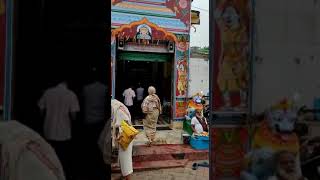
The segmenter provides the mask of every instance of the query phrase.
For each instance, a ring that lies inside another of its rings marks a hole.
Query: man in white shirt
[[[134,117],[134,114],[135,114],[134,111],[133,107],[134,107],[133,101],[136,96],[135,92],[132,87],[130,87],[124,91],[123,94],[123,95],[125,99],[124,98],[124,103],[127,107],[129,110],[132,117]],[[134,122],[134,118],[133,119],[133,124]]]
[[[144,89],[141,85],[140,82],[138,85],[140,86],[136,89],[137,99],[136,111],[139,116],[139,118],[143,118],[143,114],[141,110],[141,105],[143,101],[144,97]]]
[[[191,126],[193,130],[194,134],[200,134],[204,132],[208,132],[208,126],[207,121],[205,117],[203,117],[201,110],[196,110],[196,115],[192,118],[191,122]]]
[[[70,169],[69,159],[70,155],[68,152],[70,148],[71,132],[71,127],[72,121],[76,119],[76,115],[80,110],[79,103],[76,95],[72,91],[68,89],[66,82],[62,82],[56,86],[47,90],[43,95],[38,104],[42,115],[45,117],[44,124],[44,136],[53,147],[57,153],[57,154],[60,159],[62,164],[65,169],[66,176],[70,176],[69,167]]]

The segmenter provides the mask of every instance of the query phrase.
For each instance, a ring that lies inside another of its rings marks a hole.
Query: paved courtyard
[[[203,160],[199,161],[191,161],[184,167],[175,168],[161,169],[150,170],[140,171],[135,171],[132,176],[132,180],[205,180],[209,179],[209,168],[204,167],[200,167],[196,170],[192,170],[192,166],[194,162],[201,163],[205,161]],[[182,144],[182,136],[185,132],[182,130],[176,129],[171,130],[163,130],[157,131],[156,138],[157,141],[156,144]],[[136,137],[134,141],[134,147],[138,145],[145,145],[148,141],[143,130],[139,130],[140,132]],[[118,180],[122,174],[113,172],[111,180]],[[135,151],[135,148],[132,149]]]
[[[196,170],[192,170],[192,164],[195,162],[189,162],[188,165],[183,168],[162,169],[138,172],[134,172],[132,176],[132,180],[208,180],[209,178],[209,168],[204,167],[200,167]],[[112,180],[116,180],[120,178],[120,174],[116,173],[118,174],[112,174]],[[197,162],[204,162],[202,161],[194,161]]]
[[[156,136],[156,144],[182,144],[182,134],[185,132],[182,130],[172,129],[174,130],[165,130],[157,131]],[[145,145],[148,141],[148,140],[143,130],[139,130],[140,132],[136,137],[133,144],[136,145]]]

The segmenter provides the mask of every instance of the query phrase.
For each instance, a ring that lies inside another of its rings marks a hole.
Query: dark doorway
[[[124,90],[130,86],[134,86],[135,90],[140,82],[145,90],[144,98],[148,95],[147,90],[149,86],[153,86],[157,89],[157,93],[163,105],[166,102],[171,102],[172,96],[172,84],[173,78],[172,80],[173,64],[172,66],[173,59],[173,55],[169,54],[168,57],[170,57],[171,61],[166,61],[158,62],[154,60],[151,57],[149,61],[141,61],[121,59],[116,62],[116,98],[122,101],[125,99],[122,95]],[[170,123],[171,113],[170,111],[165,111],[163,115],[159,119],[161,124],[161,120],[166,121],[163,123]],[[136,108],[138,112],[141,109]]]
[[[100,74],[101,78],[106,85],[110,85],[110,64],[107,57],[110,57],[107,44],[111,33],[108,30],[110,18],[107,14],[110,3],[103,1],[85,2],[72,0],[68,1],[56,0],[58,1],[38,0],[30,2],[22,0],[17,0],[15,23],[16,29],[15,35],[13,86],[13,118],[21,122],[42,135],[42,126],[43,120],[39,115],[37,103],[44,91],[57,83],[62,79],[67,80],[70,84],[70,88],[80,97],[82,86],[86,84],[90,69],[96,66]],[[107,179],[111,176],[106,175],[108,169],[102,161],[102,157],[96,157],[98,152],[90,156],[93,161],[88,162],[85,160],[79,164],[78,160],[90,155],[84,153],[84,145],[80,143],[81,141],[79,134],[83,134],[80,129],[81,115],[76,122],[72,124],[73,139],[71,151],[73,157],[72,166],[74,179]],[[107,108],[106,118],[110,116],[109,108]],[[110,107],[110,100],[106,99],[106,105]],[[87,171],[87,176],[82,173]]]

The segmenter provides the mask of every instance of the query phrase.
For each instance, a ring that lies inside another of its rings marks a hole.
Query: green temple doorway
[[[160,116],[158,124],[161,125],[167,125],[171,123],[172,116],[171,113],[172,112],[171,108],[173,85],[173,70],[174,54],[164,53],[156,53],[134,52],[118,51],[116,65],[116,69],[115,98],[121,101],[124,101],[123,93],[125,89],[129,88],[131,86],[136,90],[140,84],[144,89],[144,96],[145,98],[148,94],[147,90],[149,86],[154,86],[161,101],[164,110],[162,115]],[[142,121],[141,110],[140,105],[136,101],[135,105],[134,112],[131,112],[133,116],[136,125],[141,125]]]

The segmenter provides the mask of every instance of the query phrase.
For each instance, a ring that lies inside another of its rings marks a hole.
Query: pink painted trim
[[[187,33],[190,31],[183,29],[179,29],[167,28],[163,28],[170,32],[182,32]],[[117,23],[112,23],[112,26],[121,26],[125,24]]]
[[[188,32],[188,30],[182,29],[184,30],[179,29],[165,28],[165,29],[169,31],[182,32]]]
[[[140,0],[127,0],[127,2],[133,2],[146,4],[157,5],[166,5],[164,3],[156,2],[151,2]]]

